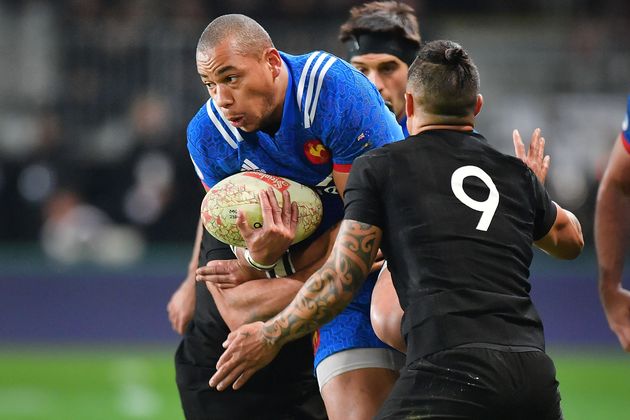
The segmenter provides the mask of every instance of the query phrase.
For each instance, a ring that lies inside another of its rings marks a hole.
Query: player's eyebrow
[[[229,71],[236,70],[236,67],[235,67],[231,65],[227,65],[220,68],[215,71],[215,75],[218,76],[219,76],[224,73]]]

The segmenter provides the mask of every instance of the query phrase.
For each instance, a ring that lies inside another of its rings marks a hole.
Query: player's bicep
[[[630,142],[625,139],[623,134],[620,134],[616,141],[609,159],[609,161],[601,183],[601,188],[613,187],[619,189],[625,195],[630,195]]]

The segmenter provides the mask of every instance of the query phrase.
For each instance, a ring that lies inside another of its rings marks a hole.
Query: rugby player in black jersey
[[[542,139],[535,135],[528,155],[520,159],[497,152],[474,128],[474,121],[482,105],[477,68],[460,45],[449,41],[434,41],[425,45],[410,69],[406,102],[409,132],[415,134],[406,140],[371,151],[355,161],[346,187],[344,220],[329,260],[306,282],[290,306],[269,321],[245,325],[229,335],[210,384],[220,390],[232,385],[238,389],[260,368],[270,362],[283,345],[327,322],[348,303],[368,272],[380,246],[385,255],[404,314],[402,330],[407,344],[407,364],[377,418],[405,418],[520,419],[562,419],[554,364],[546,354],[541,320],[530,298],[529,268],[534,244],[556,258],[573,259],[579,255],[584,245],[580,225],[575,216],[552,201],[534,172],[545,172],[550,161],[542,154]]]

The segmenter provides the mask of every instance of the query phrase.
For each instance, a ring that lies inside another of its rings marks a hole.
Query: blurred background
[[[291,54],[323,49],[346,58],[344,47],[337,41],[338,26],[347,18],[349,7],[363,2],[350,0],[212,1],[0,0],[0,419],[182,419],[171,360],[178,341],[166,317],[166,302],[184,277],[203,193],[186,152],[185,125],[208,97],[195,69],[194,52],[199,34],[214,17],[226,13],[244,13],[258,20],[269,32],[278,48]],[[541,126],[553,164],[547,183],[553,198],[580,217],[586,238],[586,252],[575,262],[556,262],[537,253],[532,270],[533,296],[545,323],[548,345],[556,359],[566,419],[623,419],[630,409],[630,359],[622,353],[608,327],[598,301],[592,234],[593,209],[599,179],[622,122],[630,86],[630,3],[624,0],[422,1],[405,1],[417,9],[423,40],[450,39],[460,42],[470,53],[480,69],[485,106],[476,126],[498,149],[512,154],[511,130],[517,127],[526,139],[534,128]]]

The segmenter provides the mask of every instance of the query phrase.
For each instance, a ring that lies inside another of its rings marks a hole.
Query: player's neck
[[[276,133],[280,126],[282,119],[286,93],[288,85],[288,71],[283,61],[281,68],[280,73],[274,82],[275,93],[274,94],[274,107],[269,119],[268,124],[261,128],[261,130],[272,136]]]
[[[418,112],[412,116],[411,126],[413,135],[421,133],[425,131],[434,130],[451,130],[456,131],[469,132],[474,130],[474,122],[475,120],[473,115],[461,116],[441,115],[431,114],[422,112]]]
[[[449,130],[458,131],[469,132],[474,130],[474,126],[472,124],[462,125],[438,124],[430,124],[421,126],[417,129],[415,134],[419,134],[425,131],[434,130]]]

